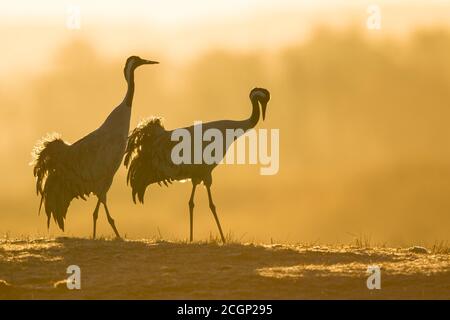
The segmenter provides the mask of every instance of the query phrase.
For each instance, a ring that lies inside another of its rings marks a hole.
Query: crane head
[[[128,79],[128,77],[127,77],[130,73],[130,72],[134,71],[134,69],[141,65],[148,64],[157,64],[160,62],[143,59],[137,56],[130,56],[127,60],[125,65],[124,72],[126,78]]]
[[[126,66],[131,65],[135,67],[145,64],[157,64],[160,62],[143,59],[138,56],[131,56],[127,59],[126,64]]]
[[[262,113],[263,120],[265,120],[265,115],[268,101],[270,100],[270,93],[267,89],[261,88],[254,88],[250,93],[250,98],[253,102],[253,100],[257,100],[261,105]]]

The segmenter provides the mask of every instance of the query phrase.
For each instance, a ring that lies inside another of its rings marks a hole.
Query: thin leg
[[[192,184],[192,189],[190,198],[189,202],[190,220],[190,242],[194,241],[193,240],[193,210],[195,205],[194,204],[194,197],[197,184],[197,183],[193,181]]]
[[[107,206],[106,202],[107,201],[103,202],[104,207],[106,212],[108,221],[113,229],[115,233],[116,237],[120,239],[121,238],[116,228],[114,220],[111,216],[110,214]]]
[[[96,225],[98,217],[98,215],[100,204],[100,200],[98,200],[94,211],[93,214],[93,239],[97,238],[96,237]]]
[[[208,185],[207,183],[206,187],[208,195],[209,202],[209,206],[213,214],[219,230],[221,237],[223,243],[226,243],[225,238],[223,234],[221,226],[216,212],[216,208],[213,202],[211,192],[209,183]]]

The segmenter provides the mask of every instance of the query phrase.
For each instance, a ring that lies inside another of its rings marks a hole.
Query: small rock
[[[4,280],[0,279],[0,290],[7,289],[9,289],[11,286],[11,284],[10,284]]]
[[[67,289],[67,279],[63,279],[65,280],[61,280],[54,283],[53,286],[56,289]]]
[[[428,250],[424,247],[418,246],[414,246],[408,249],[409,253],[410,252],[421,254],[427,254],[428,252]]]

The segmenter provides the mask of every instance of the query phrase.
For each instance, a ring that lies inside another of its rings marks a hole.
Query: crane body
[[[196,144],[191,142],[191,162],[178,164],[173,161],[172,151],[178,142],[171,139],[175,130],[186,130],[193,138],[195,134],[195,126],[172,130],[165,130],[161,118],[153,117],[142,121],[129,137],[124,163],[128,170],[127,181],[132,189],[132,196],[135,203],[137,198],[139,202],[143,203],[146,189],[150,185],[155,183],[167,185],[173,181],[190,179],[192,183],[192,189],[189,201],[190,223],[190,241],[193,241],[193,220],[194,198],[197,185],[203,182],[207,190],[210,208],[215,219],[223,244],[225,239],[211,194],[212,172],[218,163],[207,163],[203,160],[199,163],[195,161]],[[217,129],[224,138],[227,130],[240,130],[244,132],[252,128],[259,122],[261,107],[264,120],[267,103],[270,99],[270,93],[264,88],[254,88],[249,95],[252,105],[252,115],[247,119],[238,121],[230,120],[224,120],[214,121],[202,124],[202,130]],[[227,139],[223,139],[222,158],[231,145],[227,143]],[[202,141],[201,152],[210,142]]]

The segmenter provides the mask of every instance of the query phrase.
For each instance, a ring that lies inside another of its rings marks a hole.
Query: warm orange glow
[[[0,54],[0,234],[8,237],[47,236],[90,237],[92,230],[92,214],[97,200],[73,200],[68,211],[65,233],[52,222],[47,231],[45,214],[37,215],[39,200],[35,193],[35,182],[29,162],[31,150],[36,141],[49,132],[60,132],[64,140],[73,142],[97,128],[123,99],[126,88],[123,72],[126,57],[136,55],[162,63],[138,69],[130,129],[135,128],[141,118],[162,115],[167,129],[192,125],[197,120],[243,119],[251,113],[250,90],[255,87],[268,88],[271,95],[265,121],[257,124],[258,128],[280,128],[280,172],[273,176],[260,176],[259,166],[245,165],[218,166],[213,173],[215,200],[225,235],[238,242],[330,244],[329,252],[339,251],[334,245],[368,242],[376,246],[407,247],[415,245],[432,246],[439,242],[447,257],[436,264],[428,256],[418,258],[412,270],[448,268],[448,242],[450,238],[450,128],[448,124],[450,117],[450,5],[440,1],[376,1],[381,10],[381,28],[375,30],[367,27],[369,1],[232,0],[90,1],[19,0],[0,2],[0,36],[2,43]],[[189,238],[189,183],[176,183],[168,188],[152,185],[147,191],[144,205],[132,203],[130,187],[126,185],[126,171],[123,164],[118,171],[108,195],[110,209],[124,237],[180,241]],[[354,262],[336,258],[337,266],[320,265],[319,253],[313,253],[311,262],[298,267],[253,264],[245,270],[257,276],[273,278],[298,277],[306,272],[340,272]],[[199,187],[196,195],[195,240],[215,239],[218,231],[209,209],[206,191]],[[97,235],[109,237],[113,235],[103,212],[99,216]],[[68,17],[74,5],[80,9],[80,28],[68,28]],[[140,254],[148,242],[120,244]],[[49,247],[77,247],[70,239],[66,242],[50,241]],[[386,266],[401,274],[406,269],[386,258]],[[243,245],[243,253],[267,254],[261,247],[250,249]],[[4,247],[14,251],[17,246],[6,241]],[[385,257],[397,254],[394,249],[386,249]],[[289,263],[299,263],[297,256],[289,256]],[[360,268],[365,261],[350,266],[352,270]],[[82,246],[90,246],[90,242],[78,239]]]

